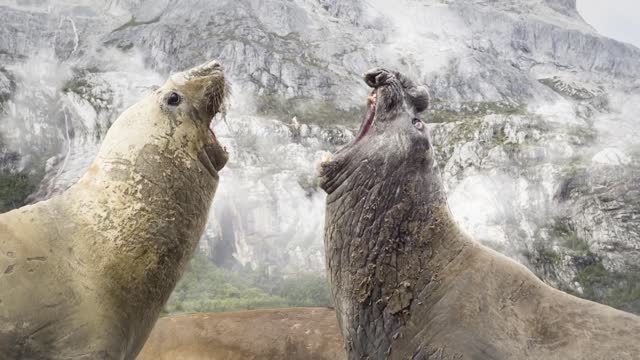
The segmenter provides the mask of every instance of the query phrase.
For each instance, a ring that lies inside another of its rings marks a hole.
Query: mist
[[[31,182],[24,190],[26,198],[6,206],[6,210],[53,197],[72,185],[90,165],[107,130],[122,111],[165,81],[168,76],[216,56],[225,64],[233,91],[225,114],[214,121],[214,131],[230,153],[229,163],[223,171],[207,229],[198,249],[223,270],[284,278],[307,274],[324,275],[323,239],[325,196],[316,184],[319,159],[349,142],[361,118],[368,89],[359,77],[371,66],[391,67],[430,87],[433,105],[422,117],[429,123],[451,210],[461,227],[473,238],[525,264],[548,283],[580,293],[587,287],[576,280],[584,259],[594,257],[614,274],[631,272],[640,253],[634,227],[622,220],[635,209],[632,201],[623,201],[608,211],[602,210],[601,188],[613,189],[609,197],[620,197],[633,186],[634,166],[638,164],[638,50],[599,36],[572,10],[535,1],[526,1],[527,13],[517,14],[507,4],[486,6],[478,2],[404,1],[393,3],[377,1],[325,5],[327,9],[308,3],[289,2],[278,5],[250,1],[234,7],[232,2],[163,3],[115,1],[92,4],[76,1],[11,2],[4,11],[17,19],[0,39],[24,38],[24,47],[8,40],[0,49],[1,66],[16,86],[1,106],[0,133],[4,174],[25,176]],[[631,233],[620,241],[631,255],[625,255],[615,243],[619,233]],[[189,6],[208,10],[194,13]],[[23,20],[20,11],[30,11]]]

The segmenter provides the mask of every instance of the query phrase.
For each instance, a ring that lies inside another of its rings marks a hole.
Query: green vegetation
[[[4,171],[0,173],[0,213],[2,213],[20,207],[24,205],[24,201],[27,197],[34,190],[37,183],[34,183],[27,174],[21,173],[16,174],[6,173]]]
[[[623,310],[640,314],[640,271],[630,271],[626,273],[620,273],[607,270],[600,259],[580,245],[578,245],[579,252],[585,252],[580,255],[571,255],[575,260],[590,261],[589,265],[578,265],[578,271],[572,283],[577,283],[582,289],[582,293],[576,291],[567,284],[560,289],[573,295],[617,308]],[[524,254],[533,265],[541,269],[556,269],[551,271],[557,271],[562,259],[562,252],[556,251],[538,241],[535,245],[535,255],[528,252]]]
[[[9,83],[9,89],[0,89],[0,112],[2,112],[4,108],[3,104],[11,98],[16,89],[16,85],[15,80],[13,77],[4,67],[0,66],[0,74],[8,79]]]
[[[533,246],[534,250],[534,254],[527,252],[524,255],[529,261],[535,264],[542,264],[543,266],[548,265],[557,265],[561,263],[562,258],[560,253],[556,251],[550,246],[543,241],[534,241]]]
[[[91,67],[80,70],[77,70],[77,75],[72,79],[65,83],[62,88],[62,92],[67,93],[74,93],[79,95],[90,103],[94,108],[98,109],[103,108],[106,104],[110,104],[113,102],[111,90],[104,90],[100,92],[94,91],[94,85],[87,80],[88,75],[97,72],[96,68]]]
[[[568,126],[566,130],[568,136],[568,140],[571,145],[580,146],[586,146],[597,142],[598,134],[597,130],[591,127],[583,126],[575,126]]]
[[[134,46],[135,45],[131,42],[129,42],[125,43],[116,45],[116,49],[117,48],[125,52],[133,48]]]
[[[34,161],[37,165],[29,171],[25,170],[18,172],[14,172],[7,168],[0,169],[0,213],[15,209],[25,205],[25,201],[30,194],[34,192],[44,176],[44,162]],[[0,160],[4,161],[6,166],[10,165],[13,159],[7,159],[7,156],[2,156],[1,152],[2,148],[2,144],[0,141]]]
[[[72,92],[81,95],[85,93],[90,86],[87,80],[81,77],[77,77],[71,80],[70,80],[64,84],[62,88],[62,92],[67,93]]]
[[[205,256],[198,253],[192,260],[186,272],[177,285],[164,310],[165,314],[172,313],[215,312],[267,308],[309,306],[330,306],[330,298],[326,278],[315,275],[304,275],[288,278],[267,278],[255,271],[246,271],[239,273],[219,268]]]
[[[305,274],[293,278],[289,278],[282,281],[277,291],[278,294],[287,301],[288,306],[299,307],[330,306],[331,302],[326,278],[317,275]]]
[[[166,307],[166,312],[172,313],[177,312],[206,312],[227,311],[239,309],[250,309],[264,307],[274,307],[283,306],[284,300],[276,296],[271,295],[257,288],[247,279],[238,274],[218,268],[203,255],[197,254],[192,260],[187,271],[176,287]]]
[[[44,176],[44,162],[37,159],[31,162],[37,165],[29,170],[16,171],[15,169],[20,159],[20,155],[7,149],[1,136],[0,137],[0,213],[6,212],[13,209],[23,206],[27,197],[34,191]]]
[[[460,109],[453,110],[448,108],[444,108],[442,102],[438,101],[434,101],[430,108],[433,110],[428,110],[426,115],[428,123],[441,123],[462,121],[485,116],[491,114],[518,115],[522,115],[526,113],[526,106],[522,104],[515,104],[496,102],[465,102],[460,105]]]
[[[585,255],[589,254],[590,252],[589,244],[583,239],[579,237],[573,229],[564,221],[560,220],[556,220],[550,229],[550,233],[560,245],[566,248]]]
[[[588,100],[593,98],[597,95],[586,89],[569,85],[565,83],[558,77],[554,77],[552,78],[548,78],[537,80],[541,83],[545,85],[553,90],[558,93],[568,98],[575,100]]]
[[[587,266],[578,273],[575,280],[583,287],[583,296],[590,299],[594,299],[598,297],[598,293],[596,290],[600,288],[605,288],[609,286],[609,272],[605,268],[601,262],[597,262],[597,263]]]
[[[630,271],[624,274],[616,272],[608,271],[600,261],[582,269],[577,275],[575,279],[583,288],[583,292],[582,297],[595,301],[607,304],[613,307],[629,311],[640,312],[640,272],[636,271]]]
[[[475,132],[479,130],[482,123],[482,119],[478,117],[470,118],[455,124],[455,130],[448,132],[448,136],[446,140],[446,144],[455,144],[464,143],[473,140]],[[427,121],[432,122],[430,118],[428,118]]]
[[[332,102],[302,97],[298,97],[287,99],[278,96],[270,95],[257,96],[256,103],[256,109],[259,114],[284,119],[292,119],[295,115],[300,123],[329,124],[337,124],[354,125],[358,124],[366,111],[366,107],[358,107],[347,110],[340,109]]]
[[[131,18],[128,22],[113,30],[112,33],[127,29],[127,28],[134,27],[142,25],[146,25],[155,23],[159,22],[162,15],[162,14],[159,15],[147,21],[138,21],[133,15]]]
[[[619,286],[615,287],[608,296],[606,300],[611,306],[631,312],[640,313],[640,275],[636,272],[625,276],[621,276],[622,280]]]
[[[569,256],[569,263],[575,265],[577,269],[576,277],[571,281],[572,285],[566,284],[561,290],[586,299],[609,305],[622,310],[640,313],[640,271],[630,271],[623,273],[607,270],[600,258],[590,250],[589,244],[577,235],[576,231],[571,227],[566,219],[561,218],[546,226],[541,227],[537,236],[541,240],[536,240],[533,245],[534,250],[524,254],[531,264],[540,269],[550,269],[552,273],[562,270],[562,256]],[[576,283],[583,289],[580,293],[569,287]],[[550,239],[545,241],[541,235],[545,230]],[[558,244],[558,249],[553,249],[549,243]]]

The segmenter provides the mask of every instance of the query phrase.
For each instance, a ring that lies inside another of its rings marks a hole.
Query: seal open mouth
[[[328,154],[324,155],[319,164],[319,173],[321,178],[320,182],[320,186],[326,190],[336,185],[335,179],[343,167],[342,165],[343,161],[348,157],[348,153],[369,133],[375,122],[378,102],[378,88],[375,88],[370,94],[367,99],[368,108],[360,127],[355,137],[351,142],[340,149],[334,155]]]
[[[209,140],[208,138],[202,148],[198,153],[198,159],[213,177],[217,178],[217,172],[223,168],[228,159],[228,154],[225,148],[220,145],[211,127],[216,114],[224,110],[224,103],[229,91],[229,86],[225,79],[223,68],[219,62],[215,61],[211,61],[181,73],[173,74],[172,79],[184,96],[193,102],[194,116],[206,123]]]
[[[331,193],[362,161],[354,159],[369,159],[372,155],[380,152],[380,145],[384,143],[391,144],[396,137],[385,135],[389,133],[401,134],[406,139],[409,133],[414,135],[406,140],[412,143],[416,139],[422,139],[428,144],[428,138],[422,130],[425,126],[416,116],[428,108],[429,98],[428,89],[424,86],[417,86],[409,78],[398,72],[391,71],[381,68],[375,68],[365,72],[364,81],[372,90],[368,97],[368,108],[359,129],[351,142],[337,151],[332,155],[324,155],[319,164],[320,185],[327,193]],[[395,152],[401,152],[401,146],[389,148]]]
[[[215,178],[217,178],[217,172],[221,170],[225,165],[228,159],[228,153],[224,147],[220,145],[213,131],[209,127],[209,134],[212,139],[212,143],[205,145],[198,155],[199,160],[211,175]]]
[[[211,143],[205,144],[202,150],[198,154],[198,159],[208,171],[212,177],[217,178],[218,176],[218,171],[223,169],[228,160],[228,153],[225,147],[220,144],[213,130],[212,131],[213,119],[208,128],[208,134],[211,139]]]
[[[353,143],[355,144],[363,138],[368,132],[372,126],[374,122],[376,111],[377,99],[377,95],[376,90],[373,90],[367,100],[368,104],[368,110],[365,116],[364,120],[356,137]]]
[[[368,109],[366,113],[362,123],[354,139],[350,143],[346,145],[342,148],[337,151],[336,155],[343,153],[355,145],[366,136],[372,127],[375,121],[375,117],[377,108],[378,99],[377,90],[379,89],[374,89],[370,94],[367,99]],[[334,155],[325,155],[320,163],[321,169],[321,173],[323,173],[326,166],[334,160]]]

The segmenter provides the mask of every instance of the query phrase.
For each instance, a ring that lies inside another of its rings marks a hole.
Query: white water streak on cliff
[[[65,171],[68,160],[72,149],[71,145],[71,141],[69,133],[70,129],[69,128],[69,123],[68,112],[65,104],[63,106],[64,123],[65,127],[64,136],[66,143],[67,150],[66,151],[63,162],[58,171],[56,175],[52,181],[55,182],[61,175]]]
[[[69,21],[72,27],[72,28],[74,35],[74,47],[72,53],[71,51],[71,55],[75,54],[78,48],[79,44],[79,37],[75,22],[72,18],[68,17],[66,17],[65,20]]]

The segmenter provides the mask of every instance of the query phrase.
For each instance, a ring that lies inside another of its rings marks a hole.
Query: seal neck
[[[341,175],[348,179],[328,195],[325,243],[328,273],[343,334],[351,353],[374,358],[386,358],[395,338],[401,335],[401,329],[411,318],[415,307],[429,311],[429,295],[433,288],[443,285],[446,279],[437,279],[437,275],[460,255],[470,241],[459,229],[448,207],[444,188],[437,166],[421,167],[410,164],[388,167],[374,162],[370,164],[360,164],[355,170]]]
[[[178,152],[170,152],[158,146],[147,145],[130,159],[98,159],[89,169],[83,178],[63,195],[72,206],[70,219],[74,222],[67,227],[73,234],[75,251],[86,254],[86,268],[81,270],[94,278],[96,295],[112,309],[119,309],[116,322],[128,326],[123,329],[129,339],[136,339],[135,334],[145,334],[148,321],[154,321],[173,290],[187,263],[193,254],[206,225],[210,206],[217,186],[217,180],[197,164],[197,160]]]

